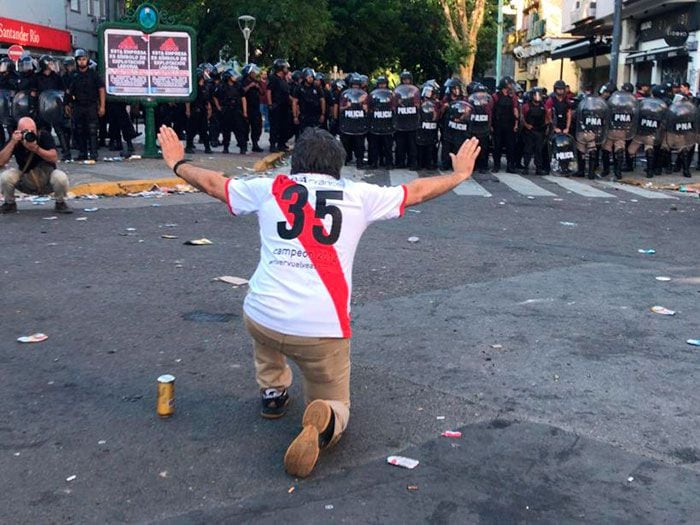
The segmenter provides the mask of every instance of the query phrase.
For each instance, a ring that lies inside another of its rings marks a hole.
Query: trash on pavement
[[[175,408],[175,377],[170,374],[165,374],[158,377],[157,382],[157,414],[162,417],[169,417],[174,414]]]
[[[501,349],[504,347],[500,344],[493,344],[492,343],[491,348],[496,349]]]
[[[66,478],[66,480],[67,482],[71,482],[75,480],[77,477],[76,475],[72,475]]]
[[[417,485],[407,485],[407,490],[410,491],[418,491],[419,489]]]
[[[125,231],[130,232],[135,232],[136,230],[136,228],[131,227],[127,227],[125,230]]]
[[[43,217],[43,220],[49,220],[49,221],[53,220],[57,220],[58,217],[56,216],[50,216],[48,217]]]
[[[652,249],[638,249],[638,253],[648,255],[652,255],[656,253],[656,250]]]
[[[439,420],[444,420],[445,418],[445,416],[436,416],[436,419]]]
[[[292,494],[295,490],[295,486],[291,486],[288,490],[288,494]]]
[[[415,236],[412,236],[407,239],[409,243],[415,243],[419,242],[419,237]]]
[[[208,239],[204,238],[200,238],[202,239],[196,239],[187,241],[182,244],[186,245],[197,246],[211,245],[214,243]]]
[[[333,510],[334,508],[335,507],[331,504],[327,504],[329,505],[325,505],[325,510]]]
[[[84,208],[83,212],[94,212],[98,211],[99,208],[95,207],[90,207],[92,208]]]
[[[671,316],[675,315],[676,312],[672,310],[666,308],[662,306],[653,306],[649,309],[654,313],[662,315]]]
[[[441,435],[442,437],[453,438],[461,438],[463,434],[459,431],[444,431]]]
[[[421,211],[416,209],[410,208],[409,207],[408,211],[413,213],[420,214],[421,212]]]
[[[222,282],[236,286],[239,286],[248,284],[248,280],[243,278],[232,276],[220,276],[213,280]]]
[[[694,346],[700,346],[700,339],[689,339],[685,342],[687,342],[687,344]]]
[[[671,281],[671,277],[663,276],[658,276],[654,278],[658,281],[665,282]]]
[[[178,239],[178,236],[174,235],[171,235],[165,234],[160,236],[162,237],[160,238],[167,239]]]
[[[74,220],[78,221],[87,221],[87,217],[79,217]]]
[[[560,221],[559,223],[560,225],[573,227],[577,226],[577,223],[573,222],[565,221]]]
[[[28,336],[21,336],[16,340],[20,343],[37,343],[42,342],[48,339],[48,335],[41,333],[36,333]]]
[[[415,468],[419,463],[419,461],[411,458],[400,456],[390,456],[387,458],[387,462],[392,465],[399,466],[404,468],[411,469]]]
[[[104,445],[108,442],[105,440],[99,440],[98,443],[98,445]]]
[[[633,476],[629,476],[627,479],[628,482],[630,482],[634,481],[634,477]]]
[[[168,477],[168,473],[167,470],[166,470],[159,472],[159,476],[162,478],[166,478]]]

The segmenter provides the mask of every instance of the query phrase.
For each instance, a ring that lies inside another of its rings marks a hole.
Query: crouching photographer
[[[37,195],[45,195],[53,192],[55,196],[55,211],[59,213],[73,213],[64,201],[68,188],[68,177],[64,172],[55,168],[58,156],[53,138],[48,131],[37,131],[36,123],[30,117],[25,117],[19,120],[17,127],[10,139],[0,152],[0,166],[5,166],[14,154],[18,167],[4,170],[0,175],[0,184],[4,198],[4,202],[0,208],[0,214],[17,213],[17,206],[15,200],[15,190],[19,190],[25,193]]]

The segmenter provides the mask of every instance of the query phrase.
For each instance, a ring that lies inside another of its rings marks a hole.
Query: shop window
[[[80,11],[80,0],[70,0],[70,9],[71,11],[79,13]]]

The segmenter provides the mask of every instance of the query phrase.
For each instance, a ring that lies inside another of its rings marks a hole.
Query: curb
[[[254,164],[254,169],[259,172],[266,171],[274,167],[274,165],[278,162],[284,157],[285,153],[283,152],[275,152],[277,153],[272,153],[266,156],[262,159],[258,161]]]
[[[172,187],[187,184],[183,179],[174,177],[172,178],[138,180],[126,180],[118,181],[80,184],[74,187],[69,189],[69,193],[76,197],[89,195],[112,196],[122,196],[131,193],[136,193],[144,191],[148,191],[156,187]]]

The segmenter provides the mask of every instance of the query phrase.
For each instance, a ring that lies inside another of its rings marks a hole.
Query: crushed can
[[[161,417],[169,417],[174,414],[175,406],[175,396],[174,392],[175,376],[168,374],[159,376],[157,380],[158,384],[157,389],[157,414]]]

